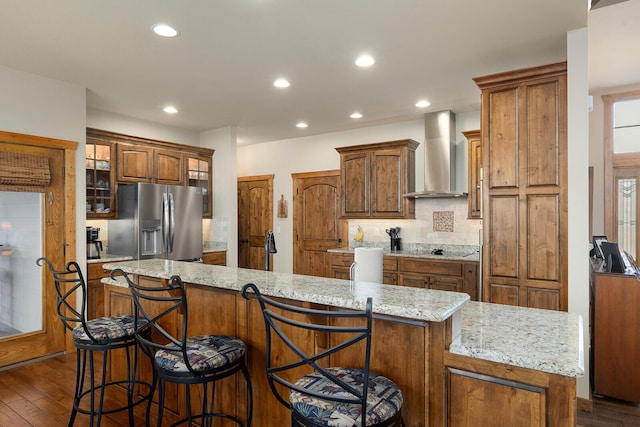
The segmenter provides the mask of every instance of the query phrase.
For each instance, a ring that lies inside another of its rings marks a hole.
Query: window
[[[637,222],[639,207],[639,199],[637,195],[637,187],[640,180],[640,91],[622,94],[603,96],[605,104],[605,222],[606,232],[610,240],[618,242],[620,248],[628,252],[635,258],[640,251],[639,245],[640,237]]]

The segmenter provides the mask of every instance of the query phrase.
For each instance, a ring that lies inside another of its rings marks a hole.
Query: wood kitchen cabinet
[[[117,143],[117,178],[118,182],[150,182],[162,184],[179,185],[184,185],[184,156],[181,152],[172,150],[155,148],[147,146],[129,144],[125,143]]]
[[[478,263],[474,262],[465,262],[450,260],[440,260],[417,258],[403,257],[399,257],[398,264],[399,277],[398,284],[401,286],[407,286],[466,293],[470,295],[471,300],[477,300],[478,268]]]
[[[226,251],[221,251],[217,252],[213,252],[203,253],[202,260],[204,264],[217,265],[226,266]]]
[[[109,272],[104,270],[102,267],[104,263],[98,262],[87,263],[87,319],[93,319],[105,316],[104,297],[104,286],[100,279],[109,277]]]
[[[118,183],[136,183],[140,182],[202,187],[203,203],[203,217],[212,217],[212,158],[214,150],[206,148],[191,146],[130,136],[87,127],[87,217],[92,218],[113,217],[117,216],[116,196]],[[111,182],[106,190],[97,184],[106,182],[104,169],[107,165]],[[94,211],[103,198],[104,209],[110,211],[99,213]],[[104,147],[110,147],[110,158],[105,160]],[[96,183],[95,188],[89,183]]]
[[[335,148],[340,153],[341,161],[342,199],[342,218],[415,218],[415,199],[405,198],[403,194],[415,191],[415,151],[419,142],[408,139],[381,143]]]
[[[203,203],[203,217],[212,218],[212,172],[212,156],[201,156],[189,154],[186,154],[185,158],[186,172],[186,185],[194,187],[199,187],[202,189]]]
[[[483,175],[482,187],[483,237],[483,293],[485,302],[489,302],[566,311],[568,307],[567,168],[567,63],[561,63],[481,77],[474,80],[482,92],[481,129],[481,144]]]
[[[114,166],[114,147],[112,143],[93,135],[88,134],[85,149],[86,198],[86,213],[88,218],[111,218],[115,216],[115,193],[114,189],[115,185],[113,164]]]
[[[468,142],[468,219],[482,219],[482,161],[481,138],[480,129],[462,132]]]
[[[469,293],[472,300],[477,300],[478,268],[478,262],[465,262],[450,260],[439,260],[398,256],[383,256],[383,280],[384,284],[450,291]],[[354,260],[354,254],[331,253],[331,269],[333,278],[350,280],[350,267]]]

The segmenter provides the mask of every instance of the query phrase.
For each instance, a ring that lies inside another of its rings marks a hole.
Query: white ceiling
[[[455,112],[478,110],[480,98],[472,77],[566,60],[566,31],[587,26],[587,0],[485,0],[481,2],[466,0],[184,0],[0,0],[0,65],[87,87],[87,107],[196,131],[237,125],[239,143],[254,143],[310,135],[415,118],[428,111],[451,109]],[[630,53],[605,42],[612,33],[611,19],[624,38],[633,29],[631,18],[639,16],[637,0],[590,11],[589,22],[598,36],[598,58],[607,53],[607,62],[631,57]],[[593,83],[634,80],[617,68],[615,75],[597,72],[599,61],[590,61]],[[151,25],[161,22],[171,24],[181,32],[178,38],[164,40],[151,33]],[[376,65],[362,70],[352,63],[362,51],[375,56]],[[271,86],[276,77],[288,77],[292,86],[281,91]],[[421,111],[413,105],[422,97],[433,102],[430,108]],[[171,116],[161,111],[166,104],[175,105],[181,113]],[[622,7],[633,7],[636,13],[615,14]],[[307,129],[296,129],[295,124],[302,119],[310,124]],[[359,121],[348,118],[356,110],[365,115]]]

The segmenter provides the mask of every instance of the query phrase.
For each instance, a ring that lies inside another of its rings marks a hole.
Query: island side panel
[[[402,411],[405,424],[409,427],[430,425],[427,421],[428,393],[428,384],[426,380],[428,371],[426,351],[430,324],[426,322],[413,321],[406,319],[374,315],[372,331],[370,370],[387,377],[396,383],[402,391],[404,401]],[[361,367],[365,349],[363,344],[354,347],[347,352],[342,352],[332,357],[331,364],[335,366],[350,366]],[[338,326],[350,326],[354,324],[345,320]]]

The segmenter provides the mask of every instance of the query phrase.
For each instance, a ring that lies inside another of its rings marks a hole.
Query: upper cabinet
[[[186,168],[187,176],[186,185],[194,187],[199,187],[202,189],[203,201],[203,217],[212,217],[212,199],[211,195],[212,185],[212,177],[211,173],[212,169],[212,160],[211,156],[207,157],[188,154],[186,156]]]
[[[114,201],[115,196],[114,185],[115,184],[114,177],[113,159],[114,149],[113,144],[107,141],[87,135],[85,154],[86,180],[86,215],[95,218],[111,218],[115,216]]]
[[[482,161],[481,138],[480,129],[462,132],[468,142],[468,219],[482,219]]]
[[[567,192],[567,62],[555,64],[493,75],[474,79],[482,93],[481,127],[483,178],[483,298],[485,302],[500,303],[545,309],[568,310],[568,254],[567,231],[568,217]]]
[[[413,140],[408,139],[380,143],[336,148],[341,158],[342,202],[342,218],[401,218],[408,219],[415,218],[415,199],[403,198],[403,194],[415,191],[415,151],[419,143]]]
[[[203,217],[212,217],[212,157],[215,150],[141,138],[88,128],[87,135],[87,218],[115,217],[117,209],[114,202],[118,184],[140,182],[201,187],[203,196]],[[107,193],[89,185],[90,181],[103,183],[105,179],[99,180],[102,172],[95,166],[105,166],[105,161],[93,158],[97,156],[104,157],[104,148],[91,148],[93,147],[109,147],[110,159],[108,163],[110,182],[108,189],[114,190]],[[103,206],[104,210],[95,212]]]

